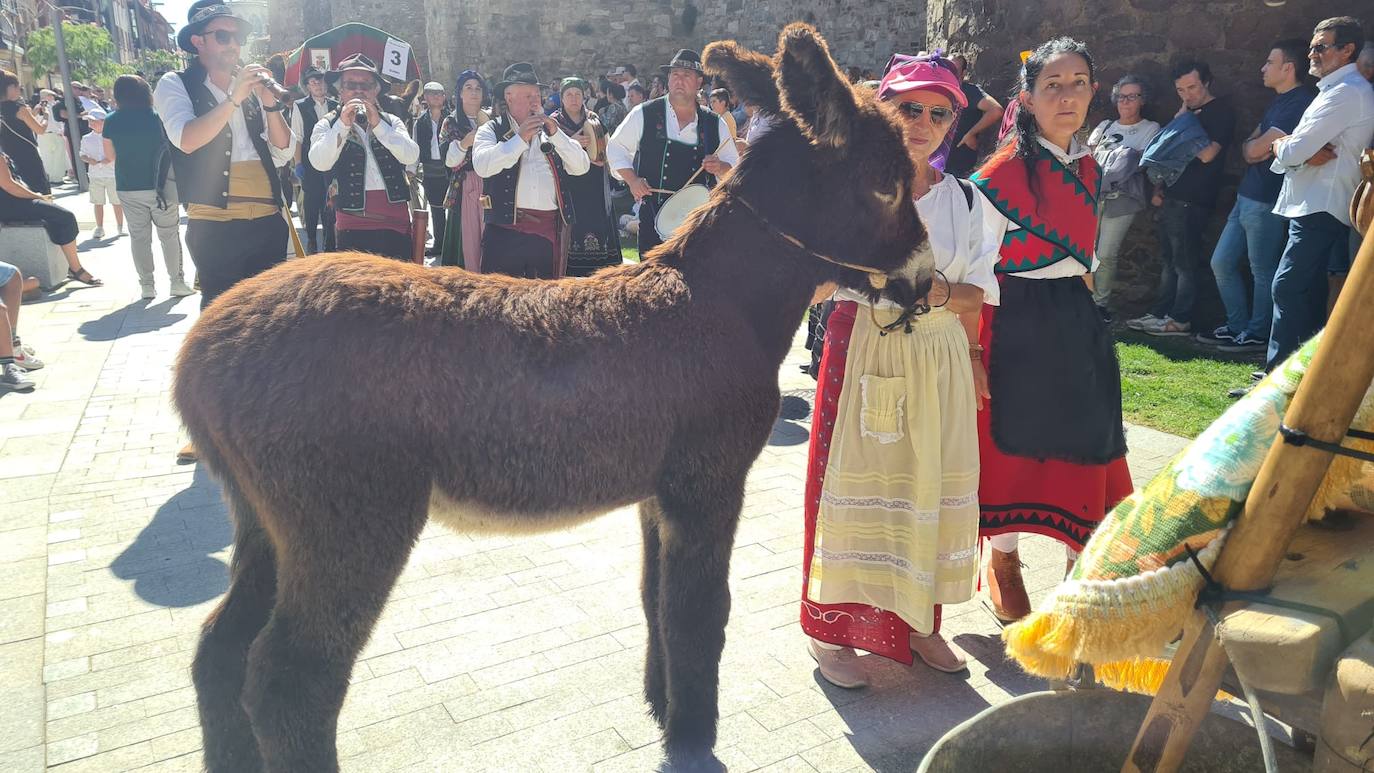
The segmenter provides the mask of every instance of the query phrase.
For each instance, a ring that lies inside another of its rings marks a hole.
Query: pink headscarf
[[[953,126],[957,126],[960,113],[968,105],[953,64],[942,56],[942,52],[937,51],[933,54],[917,56],[894,54],[888,62],[878,89],[878,98],[886,101],[899,94],[919,90],[937,91],[948,96],[954,111],[951,127],[941,144],[930,157],[931,165],[942,171],[954,140]]]

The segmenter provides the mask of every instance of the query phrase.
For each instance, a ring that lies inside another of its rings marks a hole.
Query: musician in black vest
[[[424,85],[422,91],[423,111],[414,119],[412,134],[420,150],[422,181],[430,214],[430,227],[433,234],[432,246],[425,251],[429,255],[441,255],[446,225],[446,213],[444,202],[449,186],[449,169],[445,162],[450,142],[443,141],[441,129],[446,116],[447,96],[444,86],[432,80]]]
[[[557,123],[541,111],[541,86],[530,64],[520,63],[509,66],[494,90],[500,115],[477,130],[471,151],[474,169],[484,180],[485,228],[482,244],[482,271],[534,278],[557,278],[566,272],[567,225],[575,218],[566,184],[567,176],[585,174],[592,164],[584,147],[560,130]]]
[[[316,233],[319,226],[323,226],[323,251],[332,251],[336,249],[334,212],[329,203],[327,193],[331,177],[329,173],[321,172],[309,163],[311,133],[321,118],[340,107],[338,101],[329,96],[323,72],[311,66],[302,76],[307,90],[307,97],[295,103],[292,118],[292,131],[300,141],[296,155],[296,163],[304,196],[302,219],[306,235],[307,251],[312,254],[318,251]]]
[[[697,95],[705,79],[699,54],[683,48],[663,70],[669,79],[667,95],[635,106],[616,129],[607,146],[607,163],[615,177],[624,181],[639,204],[638,246],[641,256],[662,242],[654,224],[658,207],[690,180],[710,187],[738,161],[738,153],[723,119],[697,103]]]
[[[342,107],[326,115],[313,127],[309,161],[318,171],[334,173],[337,245],[340,250],[357,250],[408,261],[412,255],[409,181],[406,168],[419,158],[419,147],[410,136],[402,119],[381,109],[378,98],[386,83],[376,65],[367,56],[359,54],[346,58],[325,79],[341,95]]]
[[[165,74],[156,87],[154,102],[173,149],[172,158],[179,198],[187,207],[186,245],[196,269],[202,295],[202,309],[241,279],[248,278],[284,260],[290,231],[281,211],[283,202],[278,169],[291,162],[295,141],[281,111],[284,106],[263,84],[271,79],[268,69],[258,65],[238,66],[240,52],[252,25],[217,0],[199,0],[190,7],[187,23],[178,34],[178,44],[195,57],[185,71]]]

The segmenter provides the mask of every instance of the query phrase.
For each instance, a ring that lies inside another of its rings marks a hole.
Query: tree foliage
[[[108,31],[99,25],[64,21],[62,25],[66,53],[73,79],[97,83],[108,82],[118,75],[120,69],[114,60],[115,48]],[[36,29],[29,35],[26,45],[26,57],[37,74],[58,71],[58,64],[54,29],[50,26]]]

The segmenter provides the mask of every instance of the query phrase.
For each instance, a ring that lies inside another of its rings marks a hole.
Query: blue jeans
[[[1150,311],[1156,317],[1168,317],[1177,322],[1189,324],[1197,292],[1197,271],[1202,259],[1202,237],[1210,211],[1205,207],[1187,202],[1166,199],[1161,210],[1160,231],[1160,244],[1163,261],[1158,299]]]
[[[1272,300],[1271,289],[1275,271],[1287,240],[1287,219],[1272,212],[1273,205],[1239,196],[1228,218],[1211,258],[1211,266],[1226,313],[1226,325],[1233,334],[1244,332],[1253,339],[1264,340],[1269,336],[1272,319]],[[1248,257],[1253,284],[1253,305],[1241,270],[1243,258]]]
[[[1328,288],[1327,272],[1332,253],[1337,244],[1348,244],[1350,228],[1328,213],[1320,212],[1293,218],[1289,224],[1289,237],[1273,280],[1273,319],[1265,369],[1274,368],[1324,326]]]

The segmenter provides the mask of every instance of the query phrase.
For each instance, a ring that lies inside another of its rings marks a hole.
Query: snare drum
[[[706,203],[709,197],[709,189],[704,184],[690,184],[668,197],[659,208],[655,218],[655,228],[661,239],[667,240],[682,226],[691,212]]]

